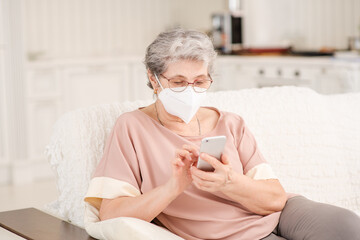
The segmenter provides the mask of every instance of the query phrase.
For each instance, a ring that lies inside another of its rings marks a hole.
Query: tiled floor
[[[30,184],[23,185],[17,186],[0,185],[0,212],[3,211],[32,207],[42,209],[45,204],[51,202],[56,199],[58,194],[55,182],[55,180],[51,179],[44,181],[40,181]]]

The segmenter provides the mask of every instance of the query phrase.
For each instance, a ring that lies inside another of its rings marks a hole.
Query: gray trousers
[[[271,234],[262,240],[346,240],[360,240],[360,217],[353,212],[349,210],[331,205],[315,202],[307,199],[301,196],[296,196],[288,200],[281,214],[278,225]]]

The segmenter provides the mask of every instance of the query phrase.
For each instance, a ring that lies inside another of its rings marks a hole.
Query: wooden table
[[[90,240],[94,239],[87,234],[85,230],[81,228],[55,217],[34,208],[28,208],[11,211],[0,212],[0,227],[1,227],[22,237],[29,240],[66,240],[70,239],[83,240]]]

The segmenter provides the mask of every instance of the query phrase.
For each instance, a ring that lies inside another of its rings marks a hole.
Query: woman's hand
[[[184,145],[182,149],[177,149],[175,157],[172,161],[172,176],[168,183],[169,189],[171,192],[175,191],[176,194],[180,194],[190,185],[192,181],[192,177],[190,171],[191,166],[196,163],[199,155],[198,150],[195,146],[188,145]]]
[[[241,204],[250,211],[260,215],[267,215],[282,210],[286,202],[287,198],[286,193],[277,179],[255,180],[233,170],[230,164],[227,156],[223,154],[221,158],[221,162],[215,158],[205,153],[201,153],[201,158],[213,166],[215,170],[214,172],[208,172],[202,171],[193,166],[190,168],[194,185],[201,190],[209,192],[214,192],[218,191],[223,193],[231,199]]]
[[[227,156],[224,153],[221,158],[221,162],[215,158],[205,153],[201,153],[201,158],[208,163],[213,166],[215,172],[206,172],[198,169],[194,166],[191,167],[191,172],[193,181],[196,187],[204,191],[211,192],[219,191],[223,191],[224,189],[231,180],[234,173],[231,166]]]

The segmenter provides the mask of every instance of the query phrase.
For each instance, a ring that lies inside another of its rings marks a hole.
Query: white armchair
[[[301,194],[313,200],[332,204],[350,209],[360,215],[360,93],[350,93],[338,95],[321,95],[307,88],[293,87],[274,87],[268,88],[209,93],[206,105],[216,107],[221,110],[234,112],[242,116],[253,133],[264,156],[272,166],[286,191]],[[49,161],[56,175],[59,194],[59,198],[46,206],[48,211],[83,228],[84,206],[83,198],[86,193],[89,181],[94,170],[103,153],[105,141],[119,115],[125,112],[150,104],[154,100],[107,104],[96,106],[67,113],[56,122],[51,140],[46,150]],[[133,234],[131,239],[172,239],[165,235],[180,239],[169,232],[162,232],[161,237],[155,237],[154,232],[148,229],[151,234],[144,234],[138,238],[135,238],[133,225],[124,218],[121,224],[123,237],[127,234]],[[108,239],[117,239],[110,236],[97,235],[93,237]],[[99,221],[95,218],[94,223]]]

